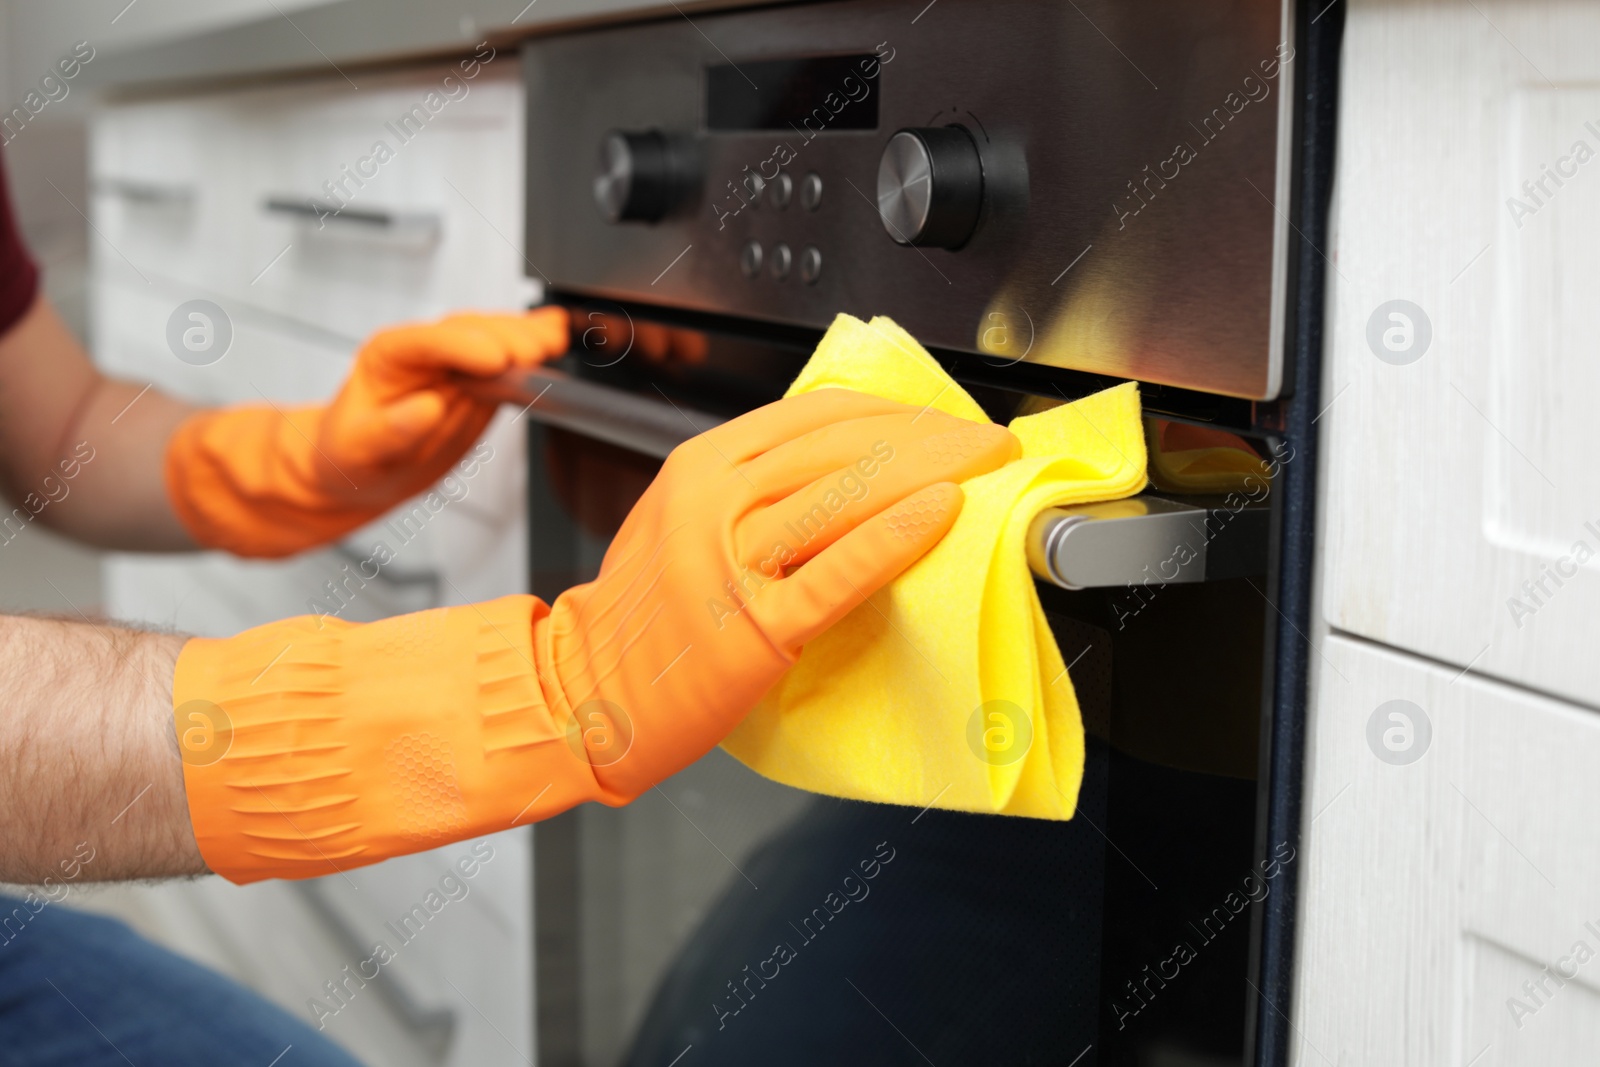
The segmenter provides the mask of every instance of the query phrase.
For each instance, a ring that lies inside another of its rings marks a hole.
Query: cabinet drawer
[[[95,119],[92,156],[96,225],[107,238],[95,252],[96,270],[122,280],[168,280],[193,296],[242,302],[354,339],[394,322],[435,316],[460,307],[517,309],[534,298],[521,253],[522,97],[513,55],[502,52],[466,80],[455,65],[363,78],[359,94],[340,78],[218,95],[116,105]]]
[[[240,199],[248,196],[249,175],[244,133],[229,121],[227,109],[211,98],[173,102],[126,105],[97,112],[91,123],[90,154],[91,218],[99,240],[90,244],[94,270],[102,276],[144,286],[164,280],[220,292],[237,283],[225,275],[241,268],[244,262],[225,235],[237,229]]]
[[[191,97],[116,103],[95,116],[92,135],[95,241],[91,294],[96,361],[107,371],[205,404],[320,402],[339,388],[361,339],[382,326],[465,307],[519,309],[534,299],[521,255],[522,100],[514,55],[504,53],[444,93],[449,66],[359,77],[360,93],[338,78]],[[507,408],[480,440],[476,474],[437,489],[442,508],[410,501],[335,545],[285,561],[243,561],[216,554],[108,556],[106,606],[112,615],[212,637],[319,609],[355,622],[526,589],[524,424]],[[397,954],[394,964],[325,1023],[329,1034],[374,1063],[467,1065],[527,1062],[533,1054],[530,854],[525,829],[492,837],[495,858]],[[308,1004],[371,951],[372,940],[423,902],[472,841],[298,887],[284,883],[237,888],[216,880],[143,889],[158,937],[225,968],[314,1025]],[[217,362],[196,367],[174,356],[166,335],[174,311],[193,298],[216,302],[232,325],[232,346]],[[296,210],[343,178],[349,206],[343,218]],[[358,187],[345,175],[382,139],[394,152]],[[376,579],[363,579],[360,566],[381,539],[395,552]],[[403,143],[395,125],[413,115]]]
[[[1600,920],[1591,889],[1600,879],[1600,856],[1591,845],[1600,792],[1593,769],[1600,761],[1600,716],[1586,709],[1346,637],[1324,641],[1309,730],[1295,1022],[1300,1064],[1374,1062],[1485,1067],[1588,1062],[1600,1027]]]
[[[168,322],[193,295],[193,290],[163,279],[146,286],[119,276],[109,278],[97,271],[90,294],[95,361],[105,372],[133,380],[146,381],[183,398],[206,404],[259,403],[265,397],[279,403],[307,403],[331,398],[347,374],[356,344],[355,340],[304,325],[221,295],[215,301],[225,314],[232,337],[226,353],[214,362],[198,367],[178,358],[168,343]]]

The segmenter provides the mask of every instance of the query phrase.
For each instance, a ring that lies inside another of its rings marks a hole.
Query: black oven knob
[[[890,138],[881,157],[877,180],[877,201],[881,220],[890,236],[900,244],[955,249],[965,244],[976,227],[983,204],[983,172],[977,144],[962,126],[954,125],[936,128],[901,129]]]
[[[598,169],[593,184],[594,197],[603,217],[610,223],[629,221],[654,222],[665,216],[680,198],[689,180],[685,149],[660,131],[629,132],[614,130],[605,135],[601,143]]]

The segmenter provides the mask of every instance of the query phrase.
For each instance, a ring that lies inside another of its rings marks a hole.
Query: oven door
[[[1077,817],[1065,823],[870,804],[811,795],[762,778],[719,749],[622,809],[587,804],[535,827],[536,988],[540,1063],[554,1067],[856,1063],[889,1064],[1243,1064],[1253,908],[1266,884],[1256,841],[1256,760],[1265,604],[1243,578],[1164,586],[1130,601],[1126,582],[1071,591],[1049,586],[1044,599],[1089,725],[1088,762]],[[532,591],[546,599],[595,575],[609,540],[676,442],[780,395],[810,347],[675,329],[645,357],[578,351],[543,375],[530,415],[530,514]],[[973,389],[997,419],[1038,398]]]

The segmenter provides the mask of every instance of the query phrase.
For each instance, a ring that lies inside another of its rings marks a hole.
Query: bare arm
[[[164,449],[172,431],[195,409],[152,388],[102,376],[43,296],[12,329],[0,336],[0,487],[9,505],[0,516],[0,540],[8,540],[29,522],[37,521],[81,541],[106,547],[175,552],[196,547],[170,506],[162,479]]]
[[[172,709],[172,671],[185,637],[137,632],[101,624],[0,616],[0,678],[6,679],[0,728],[0,809],[0,882],[29,883],[164,877],[206,872],[191,828]]]
[[[205,871],[190,826],[171,706],[171,678],[183,637],[142,633],[94,623],[0,616],[0,701],[0,812],[0,880],[21,883],[167,876]],[[168,504],[160,473],[166,439],[191,409],[171,398],[102,376],[46,301],[40,297],[16,325],[0,337],[0,488],[9,503],[0,516],[0,542],[7,542],[34,520],[90,543],[124,548],[177,550],[194,547]]]

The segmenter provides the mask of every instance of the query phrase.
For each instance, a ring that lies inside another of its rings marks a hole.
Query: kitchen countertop
[[[110,91],[176,89],[208,82],[258,80],[277,76],[328,73],[379,64],[463,54],[485,39],[497,44],[574,26],[653,17],[686,17],[717,10],[774,3],[780,0],[685,0],[681,4],[656,0],[446,0],[339,0],[322,6],[304,9],[107,54],[85,70],[86,81]]]

